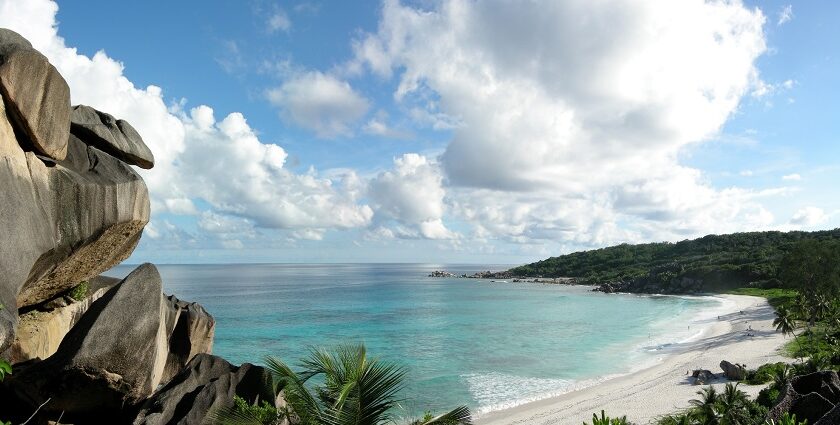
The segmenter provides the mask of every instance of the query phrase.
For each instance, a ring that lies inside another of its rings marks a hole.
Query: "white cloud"
[[[200,106],[185,112],[181,104],[166,107],[160,87],[138,88],[124,76],[122,64],[99,51],[91,58],[80,54],[57,35],[56,3],[46,0],[17,1],[0,0],[0,27],[11,28],[30,40],[62,74],[69,84],[73,103],[87,104],[130,122],[139,131],[157,159],[153,170],[139,170],[149,187],[154,213],[198,214],[193,200],[202,199],[212,210],[202,212],[199,229],[213,233],[213,221],[227,227],[225,238],[236,239],[232,232],[247,236],[252,233],[248,226],[229,230],[230,223],[251,223],[250,227],[297,230],[316,229],[343,229],[367,226],[373,215],[371,207],[359,203],[362,183],[352,172],[326,179],[313,169],[301,175],[284,168],[287,153],[280,146],[261,142],[241,113],[232,113],[217,122],[210,107]],[[154,216],[148,232],[150,238],[166,239],[187,244],[199,239]]]
[[[443,116],[453,123],[453,139],[440,159],[455,216],[476,224],[475,235],[525,241],[542,238],[595,244],[616,240],[681,237],[725,230],[739,230],[772,224],[772,215],[756,201],[757,194],[738,188],[715,190],[699,171],[678,164],[680,150],[715,136],[746,95],[763,87],[754,61],[766,50],[761,10],[745,8],[740,1],[719,2],[654,0],[600,3],[587,1],[477,2],[449,0],[430,10],[419,10],[392,0],[385,0],[377,33],[364,35],[354,43],[355,58],[348,69],[365,68],[384,79],[398,78],[394,98],[415,108],[414,117]]]
[[[445,210],[444,200],[445,192],[442,186],[443,179],[438,165],[422,155],[411,153],[394,159],[394,169],[381,173],[370,182],[369,194],[376,207],[377,214],[387,218],[393,219],[415,231],[401,232],[406,235],[416,234],[421,237],[432,239],[451,239],[457,236],[448,230],[442,222]]]
[[[283,9],[278,8],[273,11],[269,17],[267,21],[267,26],[270,33],[273,33],[279,31],[287,32],[291,29],[292,23],[288,15]]]
[[[746,177],[750,177],[754,175],[754,172],[751,170],[741,170],[743,171],[739,172],[740,176]]]
[[[357,204],[357,193],[352,190],[359,183],[356,174],[349,173],[334,179],[323,178],[313,169],[304,174],[295,174],[284,168],[287,153],[277,145],[261,143],[242,115],[234,112],[219,122],[215,120],[212,109],[206,106],[191,109],[190,114],[181,116],[186,129],[189,159],[180,164],[184,182],[183,187],[189,193],[210,203],[217,211],[250,219],[259,227],[291,229],[304,228],[343,228],[362,227],[368,224],[373,214],[369,206]]]
[[[388,114],[384,111],[378,111],[362,128],[365,133],[368,134],[391,139],[407,139],[413,136],[408,132],[399,130],[394,128],[388,124]]]
[[[330,138],[341,136],[348,136],[352,134],[352,125],[364,116],[369,108],[369,101],[357,92],[346,82],[319,71],[310,71],[292,76],[278,87],[268,90],[267,95],[270,102],[280,108],[282,119],[313,131],[321,138]]]
[[[782,176],[782,180],[787,181],[798,181],[802,180],[802,179],[801,175],[797,173],[792,173],[794,174],[790,174]]]
[[[809,207],[805,207],[795,212],[790,221],[790,225],[800,228],[810,228],[824,223],[828,221],[829,215],[825,213],[825,211],[820,208],[811,206]]]
[[[768,83],[761,80],[757,81],[751,93],[753,97],[758,99],[763,98],[787,91],[792,90],[797,84],[797,80],[789,79],[780,83],[774,84]]]
[[[191,199],[185,198],[171,198],[166,200],[165,198],[164,203],[166,207],[166,210],[174,214],[181,215],[197,215],[198,211]]]
[[[794,15],[793,14],[793,9],[792,5],[787,5],[779,12],[777,24],[780,26],[792,20]]]

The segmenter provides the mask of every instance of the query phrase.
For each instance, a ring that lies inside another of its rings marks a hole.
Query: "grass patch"
[[[89,285],[88,281],[84,281],[79,284],[68,291],[68,296],[70,296],[73,300],[77,301],[81,301],[85,299],[88,295],[89,291]]]
[[[726,292],[735,295],[744,295],[762,297],[767,299],[769,304],[775,308],[778,308],[779,306],[792,307],[798,294],[797,290],[782,288],[766,288],[744,287],[730,290]]]

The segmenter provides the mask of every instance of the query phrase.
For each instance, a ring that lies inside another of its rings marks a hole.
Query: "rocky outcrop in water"
[[[23,423],[37,408],[39,413],[28,423],[48,423],[62,416],[62,423],[133,423],[162,424],[166,423],[201,424],[210,408],[233,406],[233,395],[262,400],[274,398],[264,385],[264,369],[250,365],[236,367],[211,355],[216,321],[202,306],[163,294],[161,276],[152,264],[143,264],[122,280],[98,276],[130,256],[138,243],[150,215],[150,199],[145,183],[133,167],[153,168],[155,158],[130,123],[83,105],[71,109],[69,87],[56,69],[19,34],[0,28],[0,189],[0,331],[0,357],[13,363],[14,371],[0,386],[0,419]]]

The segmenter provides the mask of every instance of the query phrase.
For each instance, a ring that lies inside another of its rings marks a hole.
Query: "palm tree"
[[[793,376],[794,371],[788,364],[784,364],[781,368],[776,368],[773,378],[773,385],[781,391],[785,388],[787,384]]]
[[[375,425],[396,422],[393,412],[401,400],[396,397],[403,386],[406,370],[394,364],[368,357],[365,347],[361,345],[341,345],[330,351],[322,349],[311,349],[308,357],[302,360],[303,372],[296,373],[282,361],[273,357],[266,357],[265,362],[271,376],[271,384],[276,395],[282,391],[291,411],[285,412],[286,418],[302,425]],[[434,417],[428,417],[412,422],[417,425],[471,425],[471,416],[468,407],[462,406],[447,413]],[[249,415],[226,409],[213,415],[218,423],[229,425],[266,425]],[[319,385],[310,385],[309,380],[316,377],[324,382]],[[279,417],[274,423],[282,423]]]
[[[795,322],[792,314],[787,308],[783,306],[779,306],[776,311],[776,317],[773,322],[773,326],[775,326],[776,330],[781,331],[785,335],[793,335],[795,328]]]
[[[773,324],[777,331],[781,331],[785,336],[790,335],[795,336],[794,329],[795,331],[795,321],[793,316],[789,310],[783,306],[779,306],[776,311],[776,318],[774,319]],[[800,361],[802,361],[801,353],[802,354],[801,344],[798,342],[800,358]]]
[[[718,396],[717,401],[717,410],[720,416],[720,423],[728,425],[744,425],[751,422],[750,415],[747,407],[749,400],[747,394],[738,389],[738,384],[727,383],[723,393]]]
[[[691,413],[694,419],[698,422],[707,425],[715,425],[719,424],[720,416],[718,412],[718,394],[714,387],[709,386],[697,392],[700,398],[690,400],[689,402],[692,407]]]

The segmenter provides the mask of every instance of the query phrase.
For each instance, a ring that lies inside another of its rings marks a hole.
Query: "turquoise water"
[[[440,411],[463,403],[480,413],[558,394],[612,375],[621,374],[650,364],[662,355],[661,347],[688,338],[698,331],[689,327],[700,312],[710,313],[717,302],[710,298],[654,297],[594,293],[585,287],[425,277],[433,270],[442,269],[460,273],[506,268],[502,266],[391,264],[275,265],[161,265],[165,291],[187,300],[200,302],[215,318],[217,323],[214,352],[235,363],[258,362],[266,355],[278,356],[294,366],[310,346],[330,346],[342,342],[365,342],[370,354],[405,365],[409,371],[408,385],[404,391],[406,414],[416,414],[426,410]],[[109,274],[122,277],[133,268],[122,265]]]

